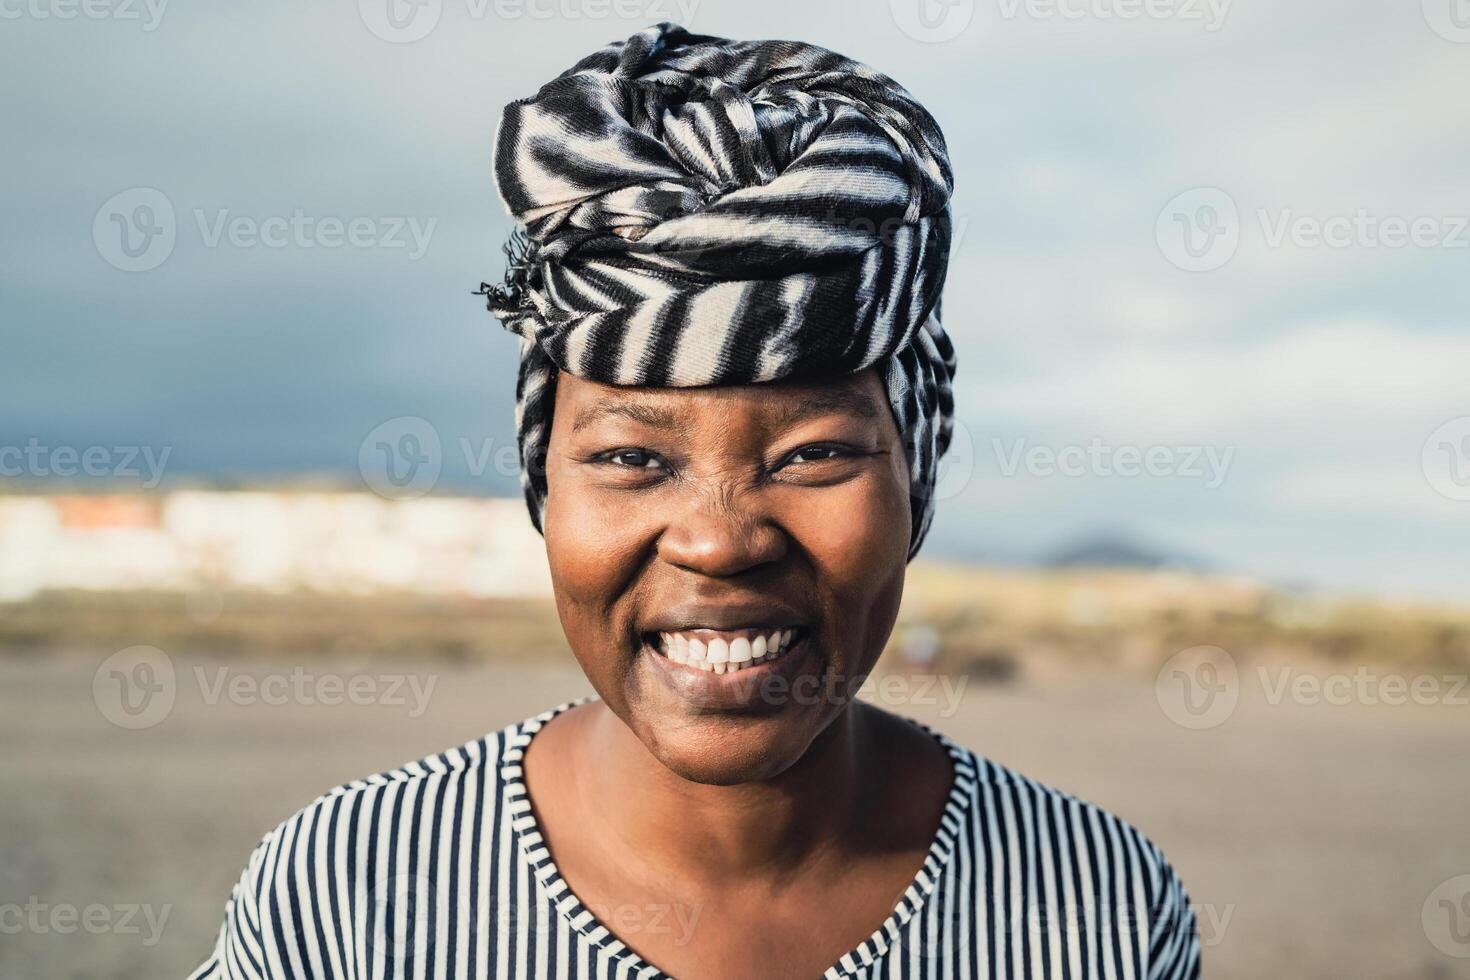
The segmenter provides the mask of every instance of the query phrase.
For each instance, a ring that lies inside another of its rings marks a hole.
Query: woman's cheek
[[[838,486],[792,496],[785,504],[787,527],[827,575],[851,588],[866,580],[875,585],[884,578],[883,570],[906,565],[910,530],[910,516],[907,494],[876,472],[869,477]]]
[[[558,481],[562,492],[558,493],[555,484],[549,494],[543,527],[552,575],[558,587],[578,604],[604,610],[620,596],[628,576],[636,567],[642,534],[639,518],[640,508],[630,502],[627,494]]]

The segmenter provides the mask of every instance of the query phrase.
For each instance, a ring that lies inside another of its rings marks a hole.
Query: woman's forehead
[[[866,420],[880,418],[888,412],[885,392],[874,370],[827,379],[693,388],[655,388],[611,386],[562,373],[558,380],[556,414],[568,422],[573,433],[610,419],[629,421],[649,427],[676,429],[707,418],[748,418],[783,427],[826,416],[846,416]]]

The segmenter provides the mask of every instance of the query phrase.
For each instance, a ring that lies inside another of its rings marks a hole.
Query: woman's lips
[[[658,633],[655,649],[673,663],[716,674],[735,673],[781,657],[798,641],[800,628],[751,627],[731,630],[700,628]]]
[[[646,635],[642,647],[645,658],[661,681],[683,698],[707,708],[747,710],[763,705],[775,710],[790,700],[788,690],[798,676],[821,668],[819,664],[809,664],[812,645],[808,628],[798,626],[782,628],[767,627],[723,630],[689,629],[669,633],[670,655],[658,648],[665,645],[662,632]],[[722,655],[717,642],[724,642],[725,663],[710,663],[709,653],[714,646],[716,658]],[[765,640],[765,656],[757,663],[754,652],[759,639]],[[688,662],[696,641],[703,646],[703,658]],[[749,644],[749,658],[731,662],[729,656],[744,657]],[[774,634],[776,641],[774,654],[770,643]],[[684,662],[674,659],[682,653]]]

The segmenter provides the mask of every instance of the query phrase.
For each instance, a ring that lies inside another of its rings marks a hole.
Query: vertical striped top
[[[229,899],[215,949],[191,979],[470,980],[474,978],[638,980],[668,976],[640,957],[570,891],[551,858],[532,811],[520,765],[527,745],[545,723],[578,700],[447,752],[337,788],[286,820],[260,842]],[[989,762],[931,731],[951,755],[955,776],[944,813],[924,863],[884,923],[824,972],[825,980],[844,978],[1104,978],[1114,980],[1199,977],[1199,949],[1193,913],[1181,884],[1157,848],[1136,830],[1107,812]]]

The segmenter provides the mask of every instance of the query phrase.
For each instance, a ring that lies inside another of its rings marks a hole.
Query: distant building
[[[0,496],[0,601],[20,601],[47,589],[192,591],[203,587],[360,594],[389,591],[486,597],[549,596],[550,580],[543,546],[518,499],[425,498],[392,502],[366,493],[179,491],[161,495]]]

